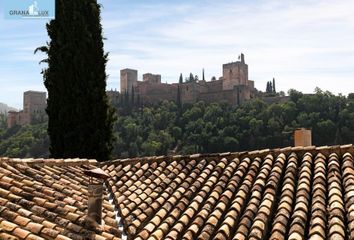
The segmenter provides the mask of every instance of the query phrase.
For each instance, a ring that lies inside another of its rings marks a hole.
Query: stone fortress
[[[23,110],[16,112],[18,111],[9,111],[7,116],[7,120],[8,128],[10,128],[16,125],[24,125],[29,124],[34,122],[36,117],[42,117],[45,115],[46,103],[46,92],[30,91],[26,91],[23,95]]]
[[[203,101],[207,103],[216,102],[227,102],[232,105],[237,106],[247,101],[256,98],[260,98],[267,103],[282,102],[289,100],[287,96],[270,96],[258,90],[254,87],[254,81],[248,79],[248,66],[245,62],[244,54],[241,54],[238,61],[225,64],[222,67],[222,75],[218,80],[214,78],[207,82],[204,77],[204,72],[201,80],[195,79],[168,84],[161,81],[161,75],[149,73],[143,74],[143,80],[138,82],[138,71],[133,69],[124,69],[120,71],[120,91],[106,91],[107,95],[113,105],[117,106],[127,99],[135,104],[142,105],[148,105],[157,104],[164,100],[175,101],[179,100],[182,104],[187,103],[194,103],[199,101]],[[8,128],[18,125],[24,125],[40,121],[46,118],[46,92],[30,91],[25,91],[23,97],[23,110],[19,111],[12,111],[8,112],[7,119]]]
[[[214,79],[207,81],[204,78],[204,73],[202,80],[193,80],[170,84],[161,82],[161,75],[148,73],[143,74],[143,80],[138,82],[138,71],[133,69],[124,69],[120,71],[120,94],[116,91],[108,91],[107,93],[110,99],[114,102],[119,102],[119,95],[125,95],[134,96],[135,99],[139,98],[139,101],[144,105],[155,104],[165,100],[176,101],[178,93],[180,94],[180,99],[181,103],[194,103],[199,101],[203,101],[208,103],[225,101],[233,105],[239,105],[246,101],[256,97],[257,91],[254,86],[254,81],[248,79],[248,66],[245,62],[244,54],[240,54],[239,61],[223,64],[223,75],[218,80]]]

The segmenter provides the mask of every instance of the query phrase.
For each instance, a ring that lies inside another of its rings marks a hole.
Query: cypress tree
[[[179,79],[179,82],[180,84],[183,83],[183,77],[181,72]]]
[[[205,81],[205,72],[203,67],[202,76],[202,80]]]
[[[192,73],[190,73],[189,81],[193,82],[194,81],[194,77]]]
[[[273,90],[272,88],[273,93],[276,93],[275,82],[275,78],[273,78]]]
[[[177,88],[177,99],[176,103],[178,108],[178,112],[180,115],[182,107],[181,94],[180,85],[178,85]]]
[[[130,100],[129,93],[126,89],[125,91],[125,104],[124,106],[126,115],[129,111],[130,109]]]
[[[46,110],[49,117],[48,132],[50,139],[50,152],[52,158],[71,158],[75,157],[96,159],[100,161],[108,160],[113,146],[114,139],[112,129],[115,118],[113,109],[109,106],[106,94],[106,75],[105,70],[108,54],[103,51],[102,27],[100,23],[100,6],[96,0],[56,0],[56,18],[46,25],[50,41],[46,47],[41,47],[37,49],[47,53],[48,58],[44,61],[48,63],[48,68],[43,71],[44,83],[48,91],[47,109]]]
[[[137,107],[139,108],[141,103],[140,94],[137,94]]]
[[[267,93],[269,93],[269,81],[267,81],[266,92]]]
[[[132,99],[131,104],[132,102],[132,107],[134,107],[135,99],[135,95],[134,88],[132,85]]]

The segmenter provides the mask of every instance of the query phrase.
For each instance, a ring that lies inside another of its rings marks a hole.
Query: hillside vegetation
[[[251,101],[239,107],[232,107],[227,104],[207,104],[200,102],[190,105],[179,107],[173,102],[166,101],[155,107],[135,108],[131,106],[121,106],[118,110],[118,118],[114,128],[116,140],[113,156],[115,158],[130,157],[152,155],[179,154],[251,150],[256,149],[284,147],[293,145],[293,132],[296,128],[303,127],[312,128],[313,142],[316,146],[354,143],[354,93],[347,97],[326,92],[317,89],[316,94],[306,95],[294,90],[289,91],[290,99],[287,103],[267,105],[260,100]],[[0,155],[4,156],[19,157],[31,156],[36,157],[48,155],[47,149],[48,145],[48,138],[46,134],[46,124],[39,124],[31,126],[17,127],[8,130],[2,129],[0,133]]]

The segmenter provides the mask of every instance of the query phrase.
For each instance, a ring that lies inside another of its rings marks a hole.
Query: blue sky
[[[181,72],[185,77],[191,72],[200,75],[203,67],[207,79],[221,76],[222,64],[236,60],[242,51],[249,66],[249,78],[255,81],[255,87],[264,91],[267,81],[275,77],[278,90],[286,91],[293,88],[309,93],[317,86],[324,90],[346,94],[354,91],[354,0],[300,1],[281,0],[277,1],[269,0],[243,1],[226,0],[212,1],[193,0],[188,1],[105,0],[98,0],[103,5],[102,14],[106,51],[110,52],[107,70],[109,77],[107,81],[108,89],[119,89],[119,71],[123,68],[134,68],[139,70],[139,79],[144,72],[160,73],[163,82],[176,82]],[[45,66],[37,63],[46,56],[41,54],[33,55],[34,48],[45,44],[48,39],[45,27],[46,20],[4,20],[3,0],[0,1],[0,101],[18,108],[22,108],[22,93],[27,90],[45,90],[40,72]]]

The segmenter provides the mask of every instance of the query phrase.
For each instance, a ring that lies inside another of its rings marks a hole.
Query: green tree
[[[266,88],[266,93],[269,93],[270,91],[270,86],[269,81],[267,81]]]
[[[183,77],[181,72],[179,79],[179,83],[182,84],[183,82]]]
[[[44,83],[48,91],[47,112],[49,117],[48,132],[50,139],[50,152],[52,157],[59,158],[77,157],[86,158],[93,158],[101,161],[109,159],[114,138],[112,131],[112,127],[114,120],[114,112],[109,106],[105,90],[106,86],[106,75],[105,71],[107,56],[103,51],[102,28],[100,22],[100,6],[96,0],[74,0],[70,1],[56,0],[56,19],[47,24],[47,31],[50,38],[49,46],[37,49],[47,53],[48,58],[43,61],[48,62],[48,68],[43,71]]]
[[[272,92],[275,93],[276,93],[275,82],[275,78],[273,78],[272,87],[273,87]]]
[[[190,73],[189,80],[191,82],[193,82],[195,80],[193,75],[194,74]]]
[[[178,115],[180,116],[182,108],[181,92],[180,85],[178,85],[177,88],[177,98],[176,102],[178,109]]]
[[[292,102],[297,103],[297,102],[301,97],[302,99],[303,94],[300,92],[294,89],[290,89],[288,92],[288,94],[290,97],[291,101],[294,101]]]
[[[7,115],[3,113],[0,113],[0,129],[6,129],[7,127]]]

